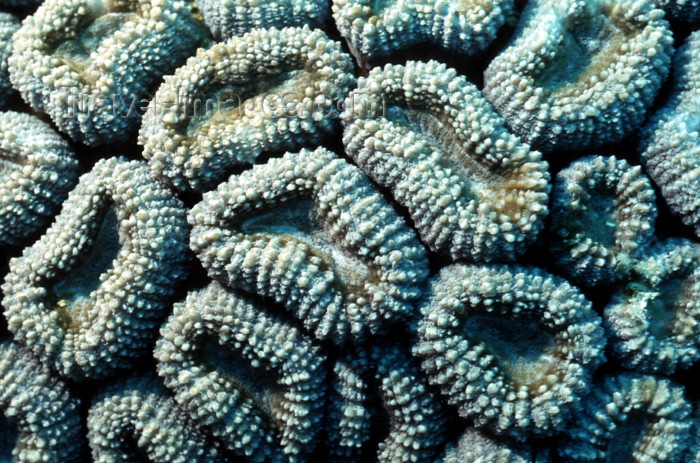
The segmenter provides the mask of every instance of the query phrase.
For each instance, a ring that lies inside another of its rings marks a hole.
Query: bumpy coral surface
[[[432,384],[440,388],[449,403],[457,407],[461,416],[473,418],[476,424],[523,439],[530,435],[550,435],[559,430],[590,386],[590,375],[603,360],[604,338],[600,320],[582,294],[563,279],[549,275],[541,270],[516,266],[478,266],[454,265],[445,268],[433,279],[429,298],[422,308],[423,317],[418,325],[419,342],[414,348],[414,354],[422,359],[422,367]]]
[[[694,228],[696,235],[700,236],[700,30],[691,35],[687,41],[677,52],[674,58],[674,92],[666,106],[657,113],[644,128],[641,133],[642,141],[640,145],[642,149],[641,158],[650,175],[660,188],[663,196],[673,211],[680,216],[686,224]]]
[[[513,0],[337,0],[333,0],[333,16],[338,28],[359,59],[384,57],[412,46],[430,44],[445,50],[465,55],[474,55],[484,50],[494,39],[499,29],[513,9]]]
[[[665,11],[668,19],[686,22],[696,22],[700,20],[700,0],[654,0],[654,2],[657,6]]]
[[[67,143],[47,125],[32,115],[9,111],[0,113],[0,246],[17,245],[48,222],[77,180],[79,165]]]
[[[689,447],[694,444],[691,434],[690,406],[684,396],[684,388],[666,379],[634,374],[622,374],[606,378],[601,386],[594,389],[581,408],[559,449],[560,456],[563,461],[575,463],[608,461],[650,463],[655,462],[686,463],[684,456]]]
[[[317,442],[325,395],[325,372],[321,350],[295,328],[271,315],[239,293],[231,292],[214,282],[204,289],[191,292],[183,303],[176,304],[173,314],[161,330],[162,337],[156,344],[155,357],[159,361],[158,372],[165,380],[166,385],[176,392],[175,398],[194,418],[207,427],[231,450],[247,457],[247,461],[260,462],[305,461]]]
[[[612,350],[625,367],[643,371],[671,373],[678,367],[687,367],[700,358],[700,245],[687,240],[673,239],[659,244],[650,251],[650,256],[636,264],[633,279],[614,295],[605,312],[605,320],[611,339]]]
[[[533,460],[533,449],[526,445],[515,444],[507,440],[500,440],[492,437],[477,428],[469,428],[464,431],[456,445],[448,445],[440,463],[547,463],[551,462],[548,452],[539,452]]]
[[[546,214],[549,188],[547,166],[539,155],[506,130],[504,121],[483,98],[477,88],[453,70],[435,61],[423,62],[410,61],[404,65],[390,65],[373,70],[368,77],[359,80],[358,88],[346,100],[344,144],[352,159],[378,183],[390,189],[397,201],[407,208],[422,239],[431,249],[452,258],[478,261],[515,260],[537,236]]]
[[[12,47],[12,36],[19,27],[19,21],[12,15],[8,13],[0,12],[0,107],[4,105],[8,97],[13,91],[9,77],[8,64],[8,60]]]
[[[661,10],[655,9],[651,0],[530,0],[522,14],[515,34],[509,46],[496,57],[486,69],[484,93],[522,139],[545,152],[563,149],[585,149],[619,141],[642,123],[648,109],[668,72],[672,47],[672,34]]]
[[[651,183],[638,166],[630,166],[626,161],[612,157],[590,156],[579,159],[563,170],[556,177],[552,191],[551,222],[548,235],[549,249],[555,259],[555,265],[572,280],[584,286],[613,283],[623,278],[637,259],[646,252],[655,238],[654,234],[657,211],[654,192]]]
[[[0,460],[4,462],[23,463],[70,463],[82,461],[82,451],[85,444],[84,430],[80,420],[79,401],[71,396],[65,384],[55,377],[49,369],[38,361],[27,351],[8,341],[4,341],[0,346],[0,428],[2,441],[0,445]]]
[[[157,326],[161,323],[175,289],[186,276],[188,227],[185,208],[169,191],[155,182],[144,162],[113,158],[98,162],[90,172],[82,176],[64,204],[61,212],[47,232],[33,245],[25,249],[20,257],[10,260],[10,272],[3,283],[5,316],[15,338],[30,348],[44,361],[52,365],[64,375],[76,379],[102,377],[133,364],[155,338]]]
[[[181,189],[209,190],[223,180],[233,167],[253,163],[262,152],[292,149],[307,145],[316,145],[337,130],[336,102],[345,98],[354,82],[352,59],[342,51],[340,44],[328,38],[323,31],[305,28],[258,29],[207,49],[202,49],[172,76],[166,77],[144,117],[139,142],[144,145],[144,154],[156,175]]]
[[[218,449],[193,423],[176,403],[159,379],[150,375],[133,377],[109,386],[106,390],[99,393],[94,399],[88,415],[88,435],[94,463],[114,463],[141,462],[145,456],[149,463],[213,463],[222,462]]]
[[[306,25],[312,27],[321,26],[328,18],[330,14],[330,6],[328,0],[197,0],[197,4],[209,29],[217,40],[227,39],[244,34],[255,28],[286,27],[298,27]]]
[[[14,86],[35,110],[49,115],[59,128],[73,139],[93,146],[128,139],[138,127],[140,120],[139,110],[144,104],[147,93],[162,75],[175,69],[196,48],[201,32],[188,3],[181,0],[46,0],[34,14],[26,19],[13,39],[13,52],[9,59],[10,78]]]
[[[329,461],[377,461],[383,463],[432,461],[444,444],[446,420],[442,405],[429,389],[422,373],[404,346],[379,340],[370,348],[361,347],[347,353],[335,365],[329,404],[330,418],[327,428],[328,432]],[[388,429],[385,436],[373,434],[371,420],[386,419]],[[376,459],[370,455],[366,445],[371,437],[379,440]],[[380,403],[373,402],[372,397],[378,394]]]
[[[191,211],[190,218],[193,228],[190,245],[209,274],[231,286],[271,298],[287,307],[316,337],[341,343],[351,337],[380,332],[386,321],[404,319],[412,314],[415,300],[420,296],[428,272],[425,252],[414,233],[394,211],[360,170],[323,148],[313,151],[303,150],[299,153],[289,153],[234,176],[204,197]]]

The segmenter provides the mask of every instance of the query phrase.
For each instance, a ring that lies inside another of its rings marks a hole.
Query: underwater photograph
[[[0,0],[0,463],[700,463],[700,0]]]

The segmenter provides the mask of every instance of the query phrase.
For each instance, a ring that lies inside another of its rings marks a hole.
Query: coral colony
[[[700,0],[0,0],[0,463],[366,463],[694,463],[700,457]]]

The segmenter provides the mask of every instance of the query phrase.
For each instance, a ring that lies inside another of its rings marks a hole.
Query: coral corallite
[[[429,298],[421,308],[423,315],[418,327],[419,341],[413,353],[422,360],[422,367],[432,384],[440,389],[449,403],[457,408],[460,415],[474,420],[477,425],[523,440],[532,435],[549,436],[563,428],[571,413],[589,389],[591,374],[603,360],[604,337],[600,319],[580,292],[564,280],[537,269],[506,265],[483,266],[454,265],[442,269],[432,282]]]
[[[391,207],[359,169],[322,147],[314,151],[304,150],[271,160],[230,178],[215,190],[204,195],[203,200],[191,210],[190,219],[193,226],[191,246],[210,276],[230,286],[271,298],[287,307],[318,338],[339,343],[371,333],[378,334],[387,322],[404,320],[413,315],[415,303],[424,286],[428,271],[426,254],[415,234]]]
[[[643,173],[639,166],[631,166],[625,161],[614,157],[590,156],[579,159],[558,173],[552,190],[551,223],[548,232],[549,250],[553,257],[555,266],[570,279],[583,286],[590,287],[602,284],[611,284],[624,278],[636,260],[640,259],[655,239],[655,222],[657,218],[655,194],[650,181]]]
[[[202,27],[195,19],[187,2],[181,0],[46,0],[33,15],[24,20],[20,29],[13,37],[13,52],[9,59],[10,78],[14,86],[34,110],[48,114],[60,129],[74,140],[93,146],[112,142],[125,141],[137,130],[141,117],[133,107],[142,105],[153,85],[165,74],[172,71],[194,51],[198,43]]]
[[[672,49],[672,34],[661,10],[655,9],[651,0],[530,0],[524,10],[515,34],[510,43],[489,65],[484,74],[484,95],[507,120],[511,128],[524,140],[545,153],[565,149],[586,149],[619,141],[641,124],[662,83],[668,74]]]
[[[318,441],[319,424],[323,415],[322,407],[325,399],[325,375],[324,356],[315,344],[295,328],[274,316],[238,292],[229,290],[214,282],[204,289],[190,292],[185,301],[175,305],[174,312],[162,329],[155,351],[158,373],[175,393],[175,399],[193,418],[206,427],[229,449],[253,462],[304,462]]]
[[[435,61],[424,62],[410,61],[403,65],[390,65],[372,70],[367,78],[359,79],[358,88],[348,97],[343,118],[346,128],[343,138],[346,151],[373,180],[390,189],[397,201],[406,207],[422,239],[432,250],[458,260],[485,261],[511,261],[517,259],[534,240],[543,226],[547,210],[550,177],[540,153],[533,151],[507,130],[504,121],[481,95],[478,89],[453,69]]]
[[[3,283],[5,316],[15,339],[25,344],[41,359],[72,379],[100,378],[133,365],[156,337],[155,331],[166,315],[170,297],[187,275],[187,242],[189,229],[184,206],[166,189],[155,182],[145,162],[113,158],[97,162],[93,169],[82,176],[64,204],[61,212],[47,232],[32,246],[25,248],[21,256],[10,260],[10,272]]]
[[[252,164],[263,152],[294,149],[317,144],[337,131],[339,125],[335,112],[337,101],[344,99],[355,82],[351,57],[343,52],[339,43],[329,39],[323,31],[304,28],[257,29],[206,49],[202,49],[172,76],[167,76],[145,114],[138,141],[144,146],[144,154],[156,176],[182,190],[208,191],[223,181],[233,168]]]

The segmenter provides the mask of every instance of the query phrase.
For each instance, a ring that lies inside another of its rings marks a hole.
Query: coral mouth
[[[531,384],[541,378],[560,362],[556,354],[555,336],[545,331],[539,324],[525,320],[508,320],[499,315],[478,314],[468,317],[463,324],[463,328],[469,339],[477,343],[483,343],[488,351],[494,355],[502,373],[517,386]]]
[[[102,217],[98,220],[91,238],[87,246],[90,250],[84,249],[81,260],[70,268],[65,270],[62,277],[51,288],[55,308],[61,312],[63,325],[65,329],[75,328],[73,320],[87,320],[86,316],[94,302],[91,297],[93,292],[102,284],[103,275],[111,269],[118,255],[120,247],[119,236],[119,225],[114,206],[109,206],[103,213]]]

